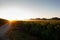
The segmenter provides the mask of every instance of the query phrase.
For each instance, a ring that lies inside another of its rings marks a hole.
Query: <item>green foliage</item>
[[[60,20],[56,21],[57,20],[45,20],[41,21],[18,21],[14,24],[11,26],[15,26],[7,32],[8,36],[11,40],[59,40],[60,38]]]

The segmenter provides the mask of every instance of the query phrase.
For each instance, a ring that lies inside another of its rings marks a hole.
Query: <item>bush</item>
[[[50,20],[50,21],[47,21],[45,20],[45,21],[20,21],[15,23],[15,24],[13,24],[14,27],[7,32],[8,36],[11,40],[59,40],[60,39],[60,21],[58,21],[56,22],[55,20]],[[14,25],[15,25],[15,26]]]

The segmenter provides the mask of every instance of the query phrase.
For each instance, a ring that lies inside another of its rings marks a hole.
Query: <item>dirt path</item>
[[[0,27],[0,40],[10,40],[4,36],[6,35],[5,34],[8,30],[10,28],[10,24],[8,23],[5,24]]]

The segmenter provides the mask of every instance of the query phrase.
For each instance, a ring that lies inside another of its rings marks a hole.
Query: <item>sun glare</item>
[[[11,21],[14,20],[23,20],[29,18],[28,15],[29,12],[25,10],[16,8],[4,8],[1,13],[2,13],[0,17]]]

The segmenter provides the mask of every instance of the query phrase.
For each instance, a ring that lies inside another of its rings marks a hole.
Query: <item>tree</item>
[[[32,18],[29,20],[40,20],[40,18]]]
[[[42,18],[42,20],[46,20],[46,18]]]
[[[56,17],[54,17],[50,19],[56,20],[60,20],[60,18]]]

